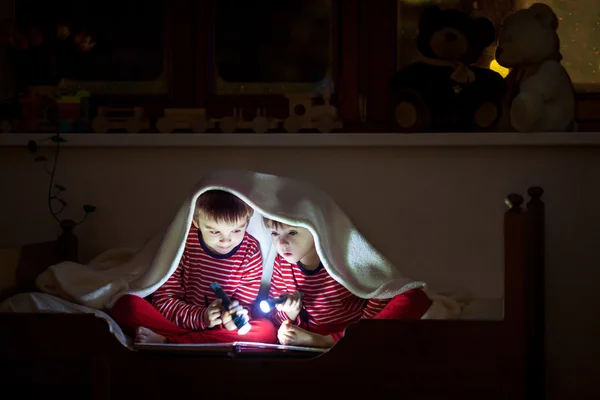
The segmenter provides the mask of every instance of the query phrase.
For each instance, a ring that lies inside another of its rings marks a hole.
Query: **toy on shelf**
[[[56,87],[52,86],[33,86],[28,88],[28,95],[20,99],[22,110],[22,114],[18,124],[19,131],[31,133],[36,132],[56,132],[55,118],[56,110],[56,104],[54,100],[56,95]]]
[[[322,133],[328,133],[335,129],[339,129],[343,127],[342,121],[338,119],[337,108],[330,104],[331,97],[334,91],[334,83],[329,77],[325,77],[318,85],[315,91],[311,93],[289,93],[285,95],[289,102],[289,116],[284,122],[284,127],[287,132],[291,133],[295,133],[303,129],[315,129]],[[320,105],[313,105],[312,99],[316,97],[322,97],[324,104]]]
[[[336,107],[330,104],[328,96],[324,96],[325,105],[313,105],[312,99],[318,96],[312,93],[291,93],[285,95],[289,102],[289,110],[290,116],[284,120],[284,127],[287,132],[292,133],[296,133],[303,129],[316,129],[322,133],[328,133],[335,129],[339,129],[343,127],[342,121],[338,119]]]
[[[557,30],[560,20],[551,7],[542,3],[535,3],[528,8],[517,11],[505,19],[499,34],[499,42],[496,51],[496,60],[499,65],[510,70],[506,80],[509,90],[504,106],[506,111],[501,122],[501,131],[534,132],[570,132],[577,131],[575,89],[567,71],[562,64],[561,44]]]
[[[62,96],[56,99],[58,118],[58,132],[62,133],[77,132],[81,133],[88,131],[90,111],[90,100],[91,94],[84,90],[80,90],[74,95],[68,96]]]
[[[222,118],[219,122],[219,129],[224,133],[232,133],[239,129],[251,129],[256,133],[265,133],[270,129],[276,129],[281,121],[274,118],[268,118],[266,115],[266,110],[257,109],[257,113],[254,119],[250,121],[244,119],[241,110],[239,113],[237,108],[234,108],[233,112],[233,116],[229,116]]]
[[[486,17],[474,17],[467,13],[457,9],[443,9],[437,5],[430,5],[424,9],[420,16],[416,41],[418,56],[391,76],[390,84],[394,99],[395,118],[402,133],[430,132],[469,132],[492,131],[500,120],[502,113],[501,103],[506,91],[506,84],[501,75],[487,68],[483,68],[476,65],[487,47],[495,42],[496,32],[493,23]]]
[[[111,130],[124,130],[130,133],[137,133],[143,130],[148,130],[150,127],[149,119],[145,118],[143,107],[127,107],[123,108],[99,107],[97,116],[92,123],[92,129],[97,133],[105,133]]]
[[[157,130],[162,133],[170,133],[176,130],[190,130],[195,133],[204,133],[207,129],[211,129],[215,127],[215,119],[208,119],[206,115],[206,109],[202,108],[198,108],[194,109],[165,109],[163,117],[159,118],[156,124]]]

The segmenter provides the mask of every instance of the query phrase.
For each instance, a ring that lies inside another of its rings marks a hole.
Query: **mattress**
[[[133,345],[132,338],[124,334],[122,330],[116,322],[105,312],[95,309],[73,303],[61,298],[44,293],[36,292],[24,293],[13,296],[0,303],[0,312],[39,313],[89,313],[94,314],[99,318],[104,319],[108,323],[110,331],[119,341],[124,346],[131,349]],[[476,299],[468,303],[463,309],[460,320],[503,320],[503,299]]]

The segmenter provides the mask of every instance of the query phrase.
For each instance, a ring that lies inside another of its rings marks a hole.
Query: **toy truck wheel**
[[[231,116],[227,116],[220,120],[219,125],[219,127],[222,133],[233,133],[236,131],[237,127],[237,121],[235,117]]]
[[[332,131],[334,129],[335,123],[334,119],[330,116],[325,115],[318,118],[314,123],[315,128],[320,132],[323,133],[328,133]]]
[[[191,128],[192,132],[197,133],[205,133],[208,128],[208,122],[205,118],[201,117],[197,117],[192,120],[190,126],[191,124]]]
[[[161,133],[170,133],[174,131],[175,127],[175,123],[171,118],[164,116],[157,120],[156,127],[160,134]]]
[[[252,124],[252,128],[255,133],[266,133],[269,129],[269,122],[267,118],[263,116],[258,116],[253,119]]]
[[[129,133],[137,133],[142,129],[143,125],[142,121],[138,119],[134,118],[129,118],[131,119],[126,120],[124,124],[125,130]]]
[[[92,128],[94,132],[99,133],[106,133],[109,129],[109,122],[107,118],[105,117],[100,116],[93,119],[92,124]]]
[[[294,116],[289,116],[284,122],[284,126],[285,130],[289,133],[295,133],[299,132],[302,127],[302,119],[299,118]]]

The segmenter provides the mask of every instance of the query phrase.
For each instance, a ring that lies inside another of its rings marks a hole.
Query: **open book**
[[[239,342],[204,344],[149,344],[137,343],[133,345],[135,349],[141,351],[175,352],[180,353],[209,354],[217,355],[219,354],[233,356],[237,354],[268,355],[281,355],[312,356],[326,352],[329,349],[298,346],[290,346],[275,344],[245,342],[239,341]]]

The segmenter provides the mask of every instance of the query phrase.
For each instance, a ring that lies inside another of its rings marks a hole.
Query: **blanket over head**
[[[219,170],[205,176],[185,199],[166,231],[150,239],[137,251],[115,249],[105,252],[86,265],[69,262],[63,262],[52,266],[39,276],[36,283],[42,291],[96,309],[110,308],[121,295],[130,294],[146,297],[158,289],[176,269],[183,253],[188,232],[194,215],[196,200],[204,192],[215,189],[229,192],[239,197],[255,210],[247,231],[260,242],[263,261],[262,296],[268,289],[276,251],[272,244],[269,232],[262,222],[262,215],[289,225],[304,227],[311,232],[315,240],[315,247],[324,267],[333,278],[354,294],[362,298],[390,298],[412,288],[426,288],[426,284],[403,276],[402,272],[367,242],[357,230],[348,217],[328,195],[307,182],[244,170]],[[457,313],[458,305],[449,299],[438,296],[434,299],[434,304],[424,318],[448,318]]]

